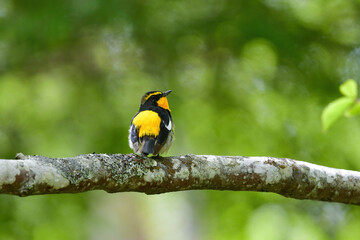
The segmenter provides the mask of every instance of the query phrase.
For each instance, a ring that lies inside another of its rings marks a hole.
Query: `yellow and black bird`
[[[171,93],[171,90],[165,92],[157,91],[151,91],[144,94],[141,100],[140,108],[139,110],[132,119],[128,138],[130,147],[137,154],[141,154],[142,157],[147,156],[151,154],[155,156],[166,152],[170,147],[174,139],[174,126],[170,112],[169,105],[167,99],[167,95]]]

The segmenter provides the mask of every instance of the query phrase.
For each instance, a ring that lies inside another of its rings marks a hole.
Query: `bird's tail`
[[[150,154],[154,153],[154,147],[156,139],[153,137],[149,136],[145,136],[143,139],[142,144],[142,150],[141,152],[142,156],[146,156]]]

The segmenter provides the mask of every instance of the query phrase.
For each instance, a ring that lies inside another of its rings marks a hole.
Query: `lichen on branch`
[[[147,194],[155,194],[176,191],[205,189],[222,190],[271,192],[292,198],[318,200],[360,205],[360,172],[331,168],[285,158],[228,156],[200,155],[189,155],[168,157],[142,158],[133,154],[89,154],[66,158],[51,158],[40,156],[28,156],[19,153],[15,159],[0,159],[0,193],[24,196],[39,194],[64,193],[76,193],[93,190],[104,190],[108,192],[143,192]]]

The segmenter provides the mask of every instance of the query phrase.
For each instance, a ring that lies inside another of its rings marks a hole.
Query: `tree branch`
[[[49,158],[41,156],[26,156],[18,153],[17,159],[11,160],[0,159],[0,193],[24,196],[39,194],[62,193],[77,193],[97,189],[109,192],[143,192],[147,194],[155,194],[176,191],[202,189],[272,192],[291,198],[317,200],[360,205],[360,172],[331,168],[285,158],[226,156],[198,155],[190,155],[161,158],[147,158],[143,159],[133,154],[90,154],[67,158]]]

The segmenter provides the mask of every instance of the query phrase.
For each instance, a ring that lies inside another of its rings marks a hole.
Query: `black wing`
[[[157,138],[157,144],[162,145],[165,143],[170,132],[171,131],[167,129],[163,120],[160,125],[160,132],[158,137]],[[167,126],[169,124],[168,122]]]
[[[138,140],[138,131],[135,126],[136,125],[131,124],[130,131],[129,130],[130,138],[130,139],[132,143],[136,143]]]

